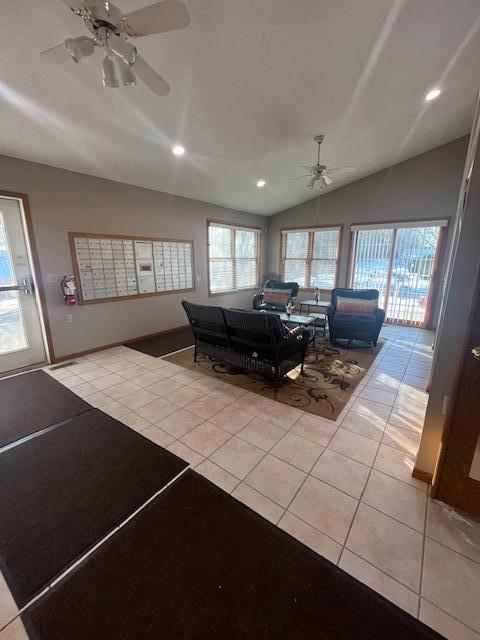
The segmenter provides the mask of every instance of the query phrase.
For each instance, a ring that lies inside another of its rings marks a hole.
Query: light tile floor
[[[480,524],[429,497],[427,485],[410,477],[421,433],[427,399],[426,388],[432,360],[432,333],[415,329],[387,326],[382,330],[387,342],[335,423],[276,402],[122,346],[77,359],[76,364],[49,373],[93,405],[188,461],[192,467],[251,508],[392,601],[452,640],[480,640]],[[17,611],[5,585],[0,580],[0,630]],[[17,621],[0,633],[0,640],[19,640],[23,637]]]

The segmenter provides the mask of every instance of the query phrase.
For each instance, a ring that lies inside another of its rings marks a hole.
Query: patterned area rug
[[[200,355],[197,364],[193,360],[193,348],[167,356],[165,360],[194,371],[201,371],[206,375],[213,376],[227,383],[247,390],[322,417],[335,420],[368,370],[384,343],[380,338],[376,347],[353,348],[349,349],[333,345],[326,339],[317,339],[315,348],[310,345],[307,354],[303,375],[299,372],[300,367],[289,372],[282,381],[279,388],[276,392],[274,384],[260,376],[222,363]]]

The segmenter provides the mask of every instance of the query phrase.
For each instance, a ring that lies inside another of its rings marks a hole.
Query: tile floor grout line
[[[468,624],[457,617],[453,614],[447,611],[434,602],[423,596],[420,596],[420,600],[424,600],[438,609],[443,613],[457,622],[480,637],[480,628],[476,629],[472,627]],[[455,640],[453,637],[451,640]]]
[[[476,565],[480,565],[480,560],[476,560],[467,555],[463,552],[459,551],[453,547],[449,546],[443,542],[436,539],[430,535],[426,535],[426,538],[431,541],[432,541],[446,549],[460,556]],[[436,499],[431,498],[432,501]]]
[[[426,536],[427,525],[429,506],[430,506],[429,499],[430,490],[428,488],[427,493],[426,506],[425,510],[424,523],[424,530],[422,543],[421,566],[419,588],[419,593],[418,612],[417,617],[420,618],[420,610],[422,591],[423,586],[424,566],[425,558]]]

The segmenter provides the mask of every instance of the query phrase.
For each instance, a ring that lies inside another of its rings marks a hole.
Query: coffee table
[[[319,300],[318,302],[314,299],[308,299],[300,302],[300,314],[302,314],[302,307],[306,306],[307,310],[307,316],[310,312],[310,308],[316,309],[315,314],[316,319],[321,320],[322,324],[316,326],[323,326],[323,335],[325,336],[326,332],[327,322],[327,312],[330,302],[326,301]]]

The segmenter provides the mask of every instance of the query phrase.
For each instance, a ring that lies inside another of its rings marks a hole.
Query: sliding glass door
[[[439,251],[446,221],[431,222],[404,224],[398,223],[384,226],[379,224],[353,226],[353,256],[351,274],[351,283],[353,288],[374,288],[380,292],[379,305],[386,310],[386,322],[418,326],[426,326],[429,322],[435,275],[438,263]]]

